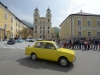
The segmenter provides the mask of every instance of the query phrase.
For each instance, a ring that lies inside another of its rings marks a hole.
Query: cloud
[[[16,18],[17,16],[20,20],[24,20],[33,24],[33,19],[32,15],[25,14],[25,13],[18,9],[12,6],[9,6],[9,10],[15,15],[16,15]]]
[[[70,3],[69,9],[65,8],[65,9],[60,10],[60,13],[64,16],[68,16],[70,14],[80,12],[81,9],[83,12],[84,12],[98,14],[100,14],[99,11],[100,13],[99,7],[100,9],[100,3],[99,5],[100,1],[100,0],[71,0]],[[67,8],[67,5],[66,6]]]

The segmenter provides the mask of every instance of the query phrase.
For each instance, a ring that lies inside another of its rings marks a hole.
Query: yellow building
[[[8,10],[7,6],[6,6],[0,2],[0,39],[4,39],[5,38],[10,39],[8,38],[13,38],[18,35],[16,34],[23,29],[23,28],[27,26],[18,18],[10,11]]]
[[[88,13],[82,12],[82,10],[79,12],[74,14],[70,14],[60,25],[60,33],[59,31],[60,35],[59,33],[60,37],[61,38],[66,39],[64,38],[68,39],[73,38],[100,38],[100,15]]]

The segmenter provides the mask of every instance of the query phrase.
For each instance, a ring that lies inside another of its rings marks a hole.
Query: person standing
[[[97,50],[98,48],[98,43],[99,43],[97,39],[95,39],[94,44],[94,50]]]
[[[100,39],[98,39],[98,40],[99,52],[100,50]]]

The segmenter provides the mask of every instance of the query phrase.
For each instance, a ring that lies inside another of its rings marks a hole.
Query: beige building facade
[[[87,39],[92,38],[100,38],[100,15],[94,14],[83,12],[82,13],[82,9],[80,12],[74,14],[70,14],[60,25],[60,33],[59,31],[60,38],[66,39],[65,38],[67,39],[74,38],[89,38]]]
[[[52,15],[51,14],[51,10],[48,8],[46,12],[46,17],[40,17],[39,10],[36,8],[34,11],[34,18],[33,16],[34,20],[33,22],[34,30],[33,28],[34,32],[33,30],[34,34],[34,37],[37,38],[43,38],[50,39],[52,36],[51,32],[52,33],[51,31],[52,29],[51,25],[52,23],[51,24],[51,19]]]
[[[4,39],[5,38],[10,39],[8,38],[13,38],[18,35],[16,34],[24,28],[24,27],[28,27],[17,17],[9,10],[8,10],[7,6],[6,6],[0,2],[0,39]]]

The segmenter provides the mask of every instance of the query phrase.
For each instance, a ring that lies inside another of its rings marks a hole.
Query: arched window
[[[35,19],[35,22],[37,22],[37,19]]]
[[[49,18],[48,21],[49,23]]]

